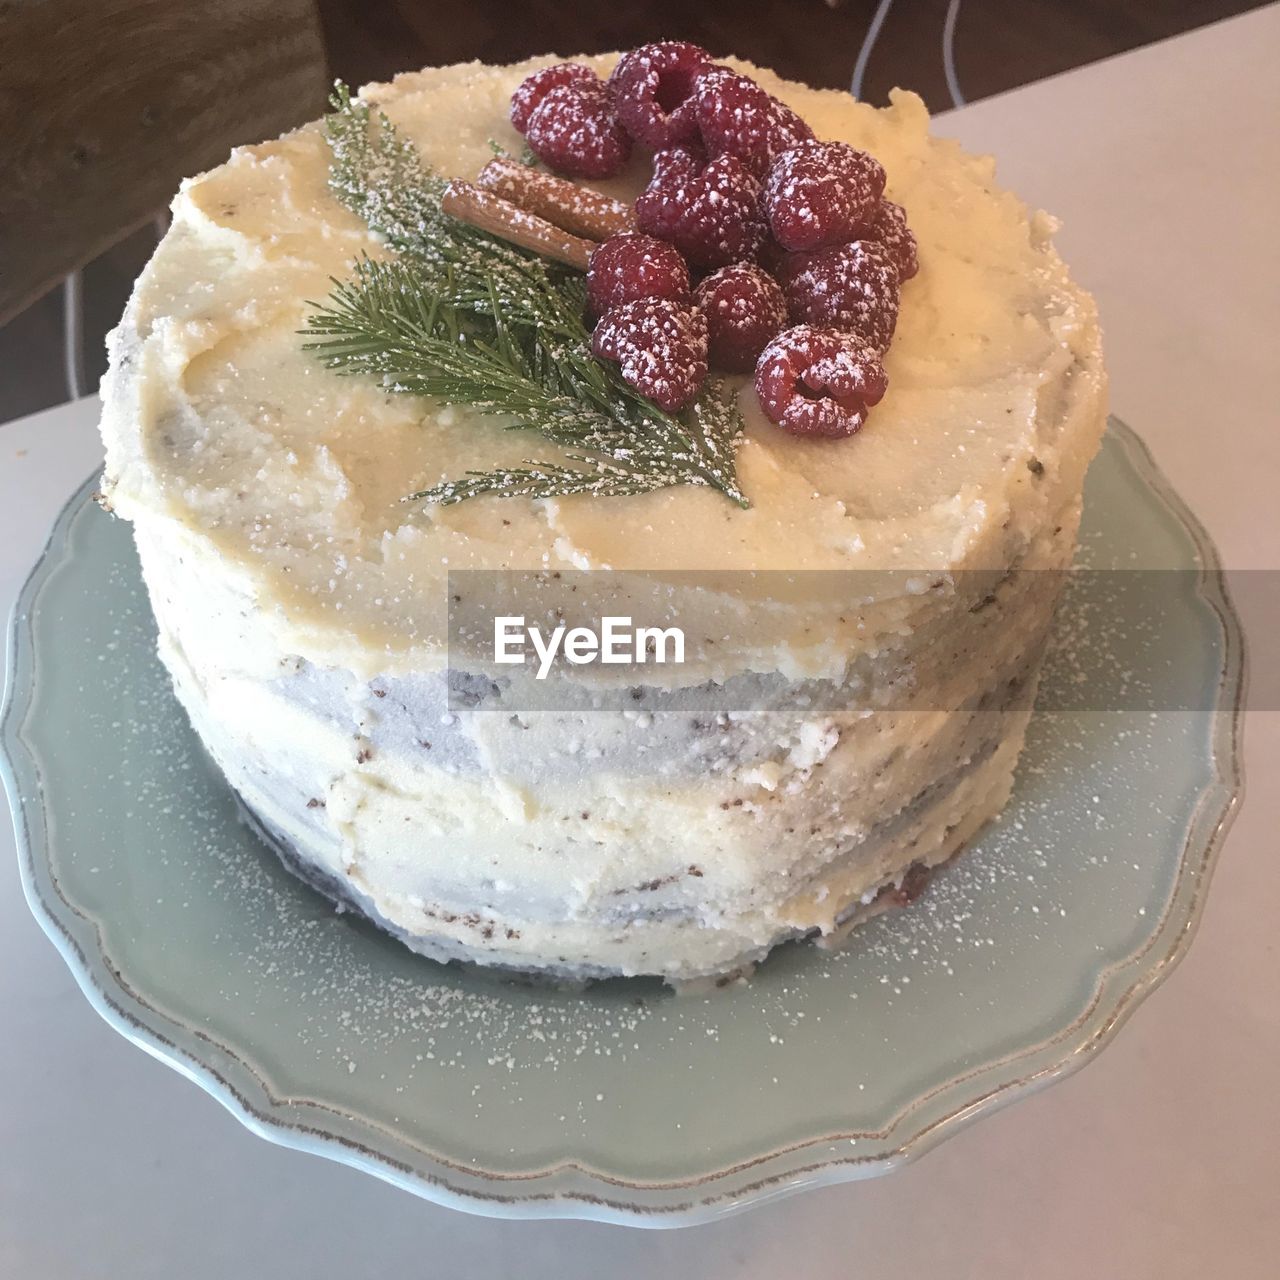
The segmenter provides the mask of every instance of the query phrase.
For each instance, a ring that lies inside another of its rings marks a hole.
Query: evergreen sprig
[[[561,458],[471,472],[408,497],[444,505],[483,495],[553,498],[586,492],[598,496],[629,496],[681,484],[710,486],[745,507],[734,458],[742,423],[736,405],[722,384],[714,382],[682,417],[670,416],[622,382],[614,366],[594,360],[583,316],[586,289],[581,274],[526,252],[445,214],[439,204],[446,184],[429,170],[381,112],[375,113],[338,84],[326,124],[332,153],[330,186],[342,203],[362,218],[395,255],[387,260],[361,259],[351,280],[336,283],[330,298],[308,318],[306,345],[340,373],[375,377],[388,389],[507,418],[509,429],[535,432],[561,448]]]

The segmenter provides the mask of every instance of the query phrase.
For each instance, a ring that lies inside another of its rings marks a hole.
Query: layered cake
[[[788,939],[842,937],[850,925],[911,898],[1005,805],[1035,694],[1042,645],[1075,544],[1084,474],[1104,426],[1104,384],[1095,309],[1053,251],[1052,222],[995,185],[993,163],[931,136],[924,104],[902,91],[882,110],[670,43],[615,57],[425,70],[335,101],[335,114],[184,183],[166,234],[114,334],[104,394],[104,505],[132,523],[166,668],[196,731],[261,832],[297,871],[425,955],[571,979],[654,974],[674,983],[740,973]],[[533,628],[621,617],[681,630],[681,660],[571,663],[502,660],[494,627],[516,615]]]

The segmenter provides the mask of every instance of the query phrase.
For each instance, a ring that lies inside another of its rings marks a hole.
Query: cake
[[[923,102],[899,90],[883,110],[732,62],[817,134],[876,157],[918,243],[919,274],[903,282],[896,331],[882,359],[889,389],[848,439],[799,434],[768,420],[750,376],[729,382],[744,424],[733,454],[742,503],[706,483],[537,497],[483,492],[459,502],[402,499],[529,458],[529,436],[468,406],[325,366],[300,335],[337,280],[392,253],[330,181],[331,144],[321,123],[233,154],[224,166],[183,183],[166,233],[112,337],[103,394],[104,506],[131,522],[167,670],[195,730],[260,832],[298,873],[426,955],[569,980],[653,974],[675,984],[742,973],[787,939],[839,940],[855,922],[909,900],[1005,806],[1035,695],[1043,643],[1075,545],[1084,475],[1104,427],[1104,383],[1095,310],[1052,248],[1053,221],[995,185],[993,163],[931,136]],[[515,156],[524,144],[509,119],[511,97],[549,58],[514,66],[461,65],[412,73],[361,92],[438,175],[472,180],[500,148]],[[548,617],[679,617],[688,641],[683,663],[566,668],[552,691],[531,666],[497,665],[479,642],[506,593],[534,584]],[[650,152],[624,135],[619,173],[578,182],[629,203],[650,179]],[[579,60],[604,77],[615,56]],[[572,453],[540,440],[541,457]]]

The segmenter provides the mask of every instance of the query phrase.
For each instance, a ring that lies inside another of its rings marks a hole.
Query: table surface
[[[421,1202],[355,1171],[257,1139],[194,1086],[125,1042],[95,1016],[23,904],[9,830],[0,835],[0,1275],[52,1277],[269,1276],[274,1280],[419,1273],[437,1257],[452,1275],[765,1277],[781,1274],[1011,1278],[1273,1276],[1280,1247],[1280,1089],[1280,1011],[1276,922],[1280,917],[1280,791],[1268,777],[1280,762],[1280,713],[1251,710],[1246,728],[1247,801],[1226,845],[1199,935],[1186,961],[1093,1065],[1074,1077],[976,1124],[915,1165],[875,1181],[819,1190],[707,1227],[651,1233],[585,1223],[487,1221]],[[1064,219],[1059,244],[1081,280],[1097,294],[1106,326],[1114,411],[1142,432],[1169,477],[1210,529],[1229,568],[1280,568],[1280,445],[1274,388],[1275,210],[1280,207],[1274,125],[1280,114],[1280,4],[939,118],[936,131],[998,156],[1001,181]],[[65,496],[100,460],[92,398],[0,427],[0,613],[6,612]],[[1270,659],[1246,593],[1241,604],[1256,666]]]

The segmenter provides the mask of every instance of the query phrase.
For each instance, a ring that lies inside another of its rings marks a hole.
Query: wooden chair
[[[0,0],[0,325],[164,208],[183,177],[220,164],[232,146],[270,138],[321,113],[328,78],[315,0]]]

